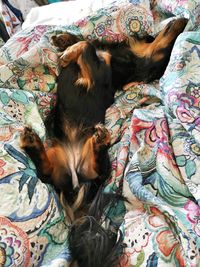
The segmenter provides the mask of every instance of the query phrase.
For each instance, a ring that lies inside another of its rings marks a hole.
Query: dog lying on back
[[[53,184],[62,197],[62,201],[67,209],[67,215],[71,221],[84,214],[88,214],[99,220],[101,216],[100,202],[97,196],[101,198],[102,186],[110,174],[111,168],[108,153],[108,149],[110,141],[110,134],[104,125],[106,109],[114,102],[114,95],[116,91],[122,89],[125,84],[132,82],[150,82],[162,76],[168,63],[173,45],[177,37],[183,30],[188,20],[179,19],[169,23],[155,38],[150,36],[130,39],[126,42],[119,43],[103,44],[98,41],[82,41],[77,37],[67,33],[52,37],[53,43],[63,52],[60,58],[61,72],[58,78],[57,102],[46,121],[47,133],[52,142],[51,146],[46,150],[38,135],[31,129],[26,127],[21,135],[21,146],[30,157],[36,165],[38,176],[44,182]],[[99,241],[90,237],[98,228],[93,220],[83,220],[75,225],[70,234],[70,242],[73,256],[77,259],[78,266],[90,267],[111,266],[117,261],[106,259],[103,266],[101,260],[97,262],[97,254],[104,255],[111,249],[115,256],[114,242],[104,235],[103,239],[107,245],[97,249],[93,254],[88,248],[98,246]],[[82,233],[87,233],[80,241],[76,238]],[[88,226],[91,231],[88,237]]]
[[[35,132],[28,128],[25,129],[21,136],[21,146],[31,158],[35,164],[37,169],[38,175],[44,182],[53,184],[64,196],[71,207],[74,203],[73,211],[78,208],[84,200],[92,199],[95,195],[100,185],[109,177],[110,169],[110,163],[107,150],[110,140],[110,135],[107,129],[103,125],[105,118],[106,109],[113,103],[114,93],[112,86],[111,79],[110,57],[105,51],[97,56],[95,47],[91,44],[85,41],[81,41],[75,45],[76,47],[68,51],[68,59],[72,62],[65,68],[63,68],[58,78],[57,98],[57,102],[47,119],[46,124],[47,132],[52,141],[51,147],[46,150],[43,144]]]

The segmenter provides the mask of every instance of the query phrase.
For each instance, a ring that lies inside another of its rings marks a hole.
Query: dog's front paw
[[[63,51],[68,47],[74,44],[79,41],[78,37],[72,35],[68,33],[64,33],[64,34],[53,35],[51,38],[51,42],[52,42],[54,46],[58,47],[60,51]]]
[[[86,48],[88,46],[88,42],[86,41],[80,41],[70,46],[65,49],[60,57],[60,65],[61,67],[65,67],[71,63],[72,62],[77,62],[80,56]]]
[[[95,131],[94,136],[95,138],[95,142],[98,146],[109,145],[111,137],[109,132],[106,127],[102,124],[97,124],[95,127]]]
[[[39,150],[43,149],[43,144],[39,136],[29,127],[25,127],[23,132],[21,133],[20,138],[20,147],[25,150],[31,148],[31,149],[35,148],[35,149]]]
[[[70,58],[71,54],[69,50],[70,49],[66,49],[61,55],[59,61],[59,65],[64,68],[66,67],[71,63],[72,59]]]

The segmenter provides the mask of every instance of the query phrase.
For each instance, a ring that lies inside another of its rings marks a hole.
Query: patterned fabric
[[[33,7],[34,8],[38,6],[39,5],[35,2],[37,1],[31,0],[22,0],[24,1],[16,0],[9,0],[9,3],[15,8],[19,10],[22,14],[23,19],[25,20],[27,15]]]
[[[21,22],[18,18],[7,5],[3,4],[1,6],[1,12],[2,18],[9,36],[11,36],[15,33],[21,29]]]
[[[0,37],[0,46],[1,48],[4,44],[4,42],[1,36]]]
[[[180,35],[173,49],[169,64],[164,75],[159,82],[148,84],[130,84],[125,87],[123,92],[116,93],[115,102],[108,110],[106,116],[106,124],[111,133],[112,143],[109,151],[112,163],[112,175],[104,191],[120,191],[129,199],[129,203],[120,203],[107,209],[106,227],[120,227],[124,237],[125,255],[121,260],[123,266],[198,266],[200,259],[200,185],[199,181],[200,157],[200,79],[199,75],[200,49],[200,34],[199,5],[198,0],[155,1],[129,0],[125,1],[115,1],[113,4],[72,25],[64,27],[39,26],[16,33],[0,50],[0,187],[1,194],[0,213],[0,265],[7,266],[68,266],[70,259],[70,252],[67,247],[67,224],[56,194],[51,186],[42,183],[36,176],[35,166],[19,147],[19,135],[25,125],[31,125],[44,141],[45,135],[44,120],[55,101],[56,79],[59,72],[57,52],[50,42],[51,35],[67,30],[88,39],[97,38],[106,42],[122,40],[135,33],[142,34],[146,33],[155,34],[162,20],[172,16],[185,16],[190,18],[187,28],[191,30]]]
[[[39,5],[33,0],[25,0],[21,1],[15,0],[10,0],[8,1],[3,1],[6,3],[0,3],[1,13],[2,18],[4,22],[6,29],[9,35],[10,36],[11,36],[20,30],[21,30],[21,26],[24,19],[25,20],[28,13],[30,12],[31,8],[37,7]]]

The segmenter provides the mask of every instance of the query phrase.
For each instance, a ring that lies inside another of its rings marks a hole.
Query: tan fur
[[[83,55],[80,55],[77,61],[78,66],[79,64],[80,70],[80,77],[76,82],[75,84],[77,85],[81,85],[87,88],[87,90],[91,89],[91,88],[94,84],[92,77],[91,72],[90,66],[83,61],[82,56]]]
[[[180,19],[173,22],[172,22],[171,26],[167,25],[158,35],[152,43],[147,43],[143,40],[139,41],[135,39],[131,39],[129,40],[130,46],[130,50],[139,57],[145,57],[149,58],[151,57],[154,61],[158,61],[162,59],[164,56],[164,52],[163,54],[162,49],[164,49],[169,46],[169,45],[175,38],[178,34],[182,32],[183,28],[184,26],[185,28],[185,23],[184,19]]]
[[[85,41],[79,41],[79,42],[69,47],[65,50],[60,58],[60,64],[62,67],[66,67],[69,63],[73,62],[77,62],[80,68],[80,76],[76,82],[76,85],[81,85],[87,88],[88,91],[93,85],[93,80],[92,78],[90,66],[84,62],[82,57],[82,53],[86,47],[88,43]]]
[[[73,204],[72,209],[74,213],[79,209],[83,201],[84,198],[85,188],[83,184],[79,190],[77,197],[74,203]]]
[[[60,64],[62,67],[66,67],[69,63],[73,61],[77,61],[78,58],[81,54],[87,45],[87,41],[80,41],[67,48],[63,53],[60,58]]]
[[[111,54],[107,51],[98,50],[97,53],[97,55],[101,58],[103,58],[106,64],[109,65],[110,65],[111,58]]]
[[[40,155],[42,164],[43,174],[45,175],[49,175],[52,173],[53,169],[53,167],[45,151],[45,149],[43,143],[42,144],[41,140],[38,135],[31,131],[31,128],[27,127],[26,126],[24,133],[21,134],[20,139],[20,144],[19,144],[22,149],[24,149],[28,146],[29,147],[35,147],[40,151]],[[27,137],[27,133],[29,137],[28,139]]]
[[[95,154],[94,147],[94,136],[90,137],[92,138],[87,139],[87,140],[84,145],[82,150],[81,159],[81,163],[80,161],[82,172],[83,174],[90,179],[95,179],[98,175],[96,170],[97,170]]]
[[[74,213],[72,209],[67,202],[63,193],[62,191],[60,194],[60,202],[65,211],[66,215],[66,216],[67,223],[72,223],[75,219]]]

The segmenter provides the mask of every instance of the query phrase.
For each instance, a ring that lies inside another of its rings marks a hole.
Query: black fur
[[[68,136],[64,128],[66,121],[70,128],[80,128],[77,139],[80,140],[85,140],[90,136],[94,134],[95,130],[94,126],[99,123],[104,123],[106,109],[114,102],[114,92],[112,85],[112,75],[110,66],[105,64],[96,54],[96,48],[91,44],[89,42],[87,48],[83,51],[82,56],[83,59],[91,68],[94,85],[88,90],[83,86],[74,84],[76,83],[80,70],[79,65],[75,62],[70,63],[67,67],[62,69],[58,78],[57,99],[57,103],[47,118],[45,125],[49,136],[64,143],[68,142]],[[89,180],[80,173],[77,172],[80,184],[84,184],[86,193],[85,198],[86,203],[93,198],[98,190],[100,184],[104,183],[107,178],[109,177],[111,168],[107,148],[106,146],[100,149],[97,153],[97,163],[99,167],[99,176],[94,180]],[[75,192],[72,185],[69,173],[65,173],[64,177],[60,177],[60,189],[64,191],[66,198],[69,203],[73,202]]]
[[[69,242],[69,248],[72,254],[72,256],[77,262],[79,267],[113,267],[117,265],[121,256],[123,252],[122,236],[121,231],[117,240],[117,235],[110,230],[106,230],[100,226],[99,222],[94,219],[94,217],[89,216],[85,216],[78,220],[72,225],[70,229],[68,238]]]

